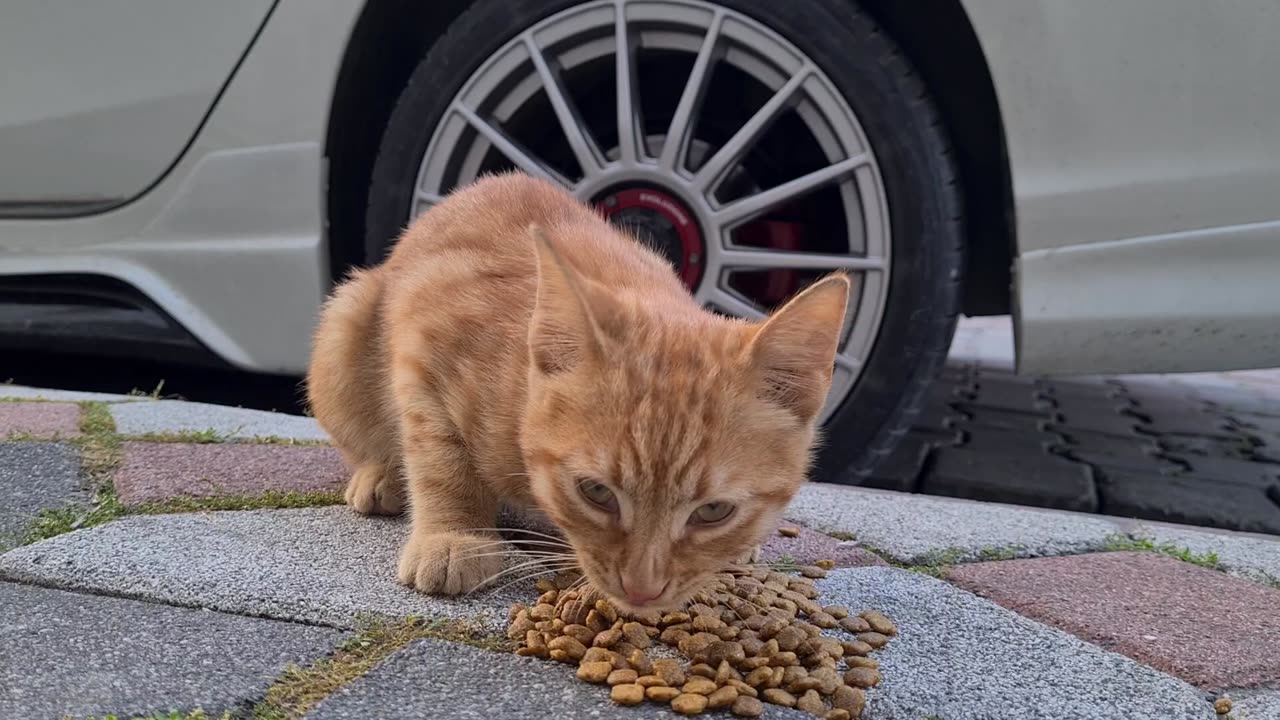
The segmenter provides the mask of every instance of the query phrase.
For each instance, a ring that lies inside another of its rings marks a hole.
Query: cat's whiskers
[[[542,562],[561,561],[572,562],[573,558],[557,553],[541,554],[512,552],[504,551],[492,551],[494,552],[461,554],[454,556],[460,559],[469,559],[489,557],[505,557],[513,555],[522,555],[529,559],[536,560]]]
[[[542,567],[547,568],[546,572],[559,572],[569,568],[576,567],[576,561],[569,559],[558,559],[543,558],[526,561],[505,568],[481,581],[467,593],[469,594],[505,575],[533,567]]]
[[[557,574],[570,570],[576,569],[576,563],[560,566],[550,567],[545,570],[527,573],[498,587],[490,589],[486,586],[503,575],[521,568],[508,568],[484,580],[465,594],[469,595],[481,589],[496,593],[516,583],[533,579],[544,575]]]
[[[568,545],[567,541],[563,537],[524,528],[517,528],[507,527],[503,528],[493,527],[482,527],[470,529],[475,532],[519,533],[521,533],[554,541]]]

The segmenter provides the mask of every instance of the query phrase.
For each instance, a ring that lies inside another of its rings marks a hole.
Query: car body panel
[[[1270,50],[1271,39],[1280,34],[1280,8],[1267,0],[1208,6],[1195,0],[1136,0],[1118,4],[1092,0],[963,0],[990,65],[1007,135],[1018,234],[1015,311],[1021,369],[1034,372],[1137,372],[1218,369],[1280,365],[1280,285],[1267,272],[1280,266],[1280,87],[1274,83],[1280,52]],[[300,374],[306,367],[314,318],[331,281],[326,242],[355,241],[325,237],[323,156],[332,92],[351,32],[363,7],[361,0],[280,0],[187,150],[148,191],[125,205],[90,216],[59,220],[0,220],[0,274],[97,273],[122,279],[142,291],[218,356],[245,369]]]
[[[305,369],[317,310],[330,286],[323,219],[323,150],[333,88],[345,46],[363,4],[357,0],[283,0],[275,10],[190,148],[154,188],[128,204],[105,213],[73,219],[0,221],[0,274],[67,273],[103,274],[126,281],[143,292],[216,354],[240,368],[295,374]]]
[[[0,216],[63,215],[103,210],[137,196],[165,172],[188,144],[274,4],[273,0],[221,0],[212,3],[139,0],[124,2],[59,3],[40,0],[11,0],[0,14],[0,121]]]
[[[1018,250],[1016,308],[1020,369],[1027,372],[1147,372],[1279,366],[1280,283],[1257,270],[1280,267],[1280,76],[1280,6],[1270,0],[1243,0],[1225,5],[1191,0],[1133,0],[1119,4],[1102,0],[963,0],[994,79],[1005,129],[1014,192]]]

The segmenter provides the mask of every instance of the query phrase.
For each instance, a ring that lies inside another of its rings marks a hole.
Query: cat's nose
[[[658,598],[663,594],[669,581],[665,581],[660,584],[655,580],[644,581],[633,579],[628,579],[624,577],[621,584],[628,603],[638,607]]]

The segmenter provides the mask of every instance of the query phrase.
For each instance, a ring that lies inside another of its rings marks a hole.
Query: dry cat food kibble
[[[866,701],[865,689],[876,686],[881,678],[878,661],[865,656],[892,640],[898,629],[888,617],[873,609],[854,615],[845,607],[820,605],[813,579],[825,576],[824,567],[802,567],[800,577],[756,567],[734,567],[716,577],[710,589],[696,595],[685,610],[634,614],[622,612],[593,590],[577,587],[577,577],[565,574],[537,583],[541,594],[533,606],[513,606],[507,635],[518,644],[516,653],[576,665],[579,680],[609,687],[612,701],[631,706],[647,701],[666,704],[676,713],[690,715],[726,709],[738,717],[759,717],[764,711],[764,702],[795,708],[826,720],[853,720],[860,717]],[[685,660],[650,656],[655,642],[675,648]],[[823,632],[836,629],[846,634],[842,641]]]

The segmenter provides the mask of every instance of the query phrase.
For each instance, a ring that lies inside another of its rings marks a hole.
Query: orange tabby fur
[[[514,174],[483,178],[425,213],[405,231],[385,264],[355,273],[338,288],[322,313],[308,379],[311,407],[354,471],[345,498],[360,513],[399,514],[407,495],[413,526],[399,565],[399,580],[423,592],[468,592],[501,570],[501,556],[491,553],[496,513],[501,502],[538,506],[563,530],[589,580],[624,607],[670,607],[685,601],[713,573],[747,553],[768,531],[804,479],[849,293],[848,278],[835,274],[814,284],[763,324],[732,320],[707,312],[694,301],[667,262],[549,183]],[[690,513],[711,501],[732,502],[736,510],[718,525],[691,524]],[[581,479],[593,479],[615,492],[616,513],[593,504],[578,490]],[[649,601],[627,602],[637,587]]]

